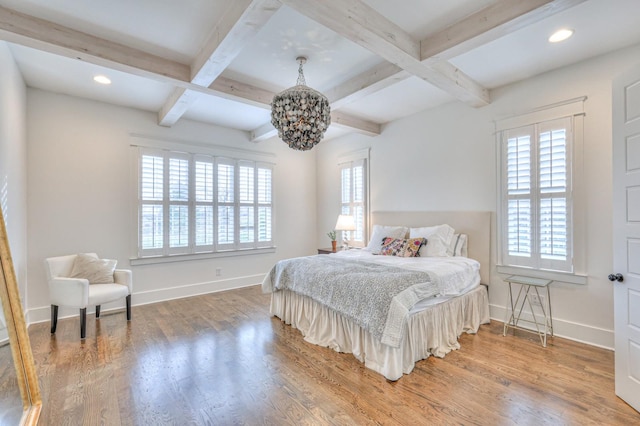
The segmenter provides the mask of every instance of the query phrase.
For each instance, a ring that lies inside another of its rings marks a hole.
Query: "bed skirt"
[[[442,358],[453,349],[459,349],[458,337],[464,332],[471,334],[476,333],[480,325],[489,323],[489,309],[487,292],[485,286],[481,286],[463,295],[430,307],[423,311],[410,315],[400,346],[395,348],[382,344],[355,323],[306,296],[296,294],[288,290],[272,292],[270,312],[293,327],[299,329],[307,342],[318,345],[331,348],[338,352],[351,353],[367,367],[381,374],[389,380],[394,381],[413,370],[415,363],[432,355]]]

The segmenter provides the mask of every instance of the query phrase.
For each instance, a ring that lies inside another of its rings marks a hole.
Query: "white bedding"
[[[376,255],[365,249],[353,249],[334,253],[329,255],[349,258],[353,258],[375,263],[422,271],[429,272],[440,291],[440,296],[457,296],[469,291],[476,287],[480,284],[480,263],[475,260],[460,256],[456,257],[403,257]]]
[[[417,302],[410,311],[399,347],[392,347],[381,342],[355,323],[310,298],[288,290],[276,291],[272,294],[271,313],[301,331],[306,341],[342,352],[351,353],[369,368],[380,373],[390,380],[396,380],[412,371],[416,361],[432,356],[443,357],[447,352],[460,348],[457,339],[462,332],[475,333],[481,324],[489,322],[489,310],[487,292],[480,285],[480,262],[464,257],[424,257],[410,258],[376,255],[365,249],[354,249],[329,255],[356,259],[381,264],[428,272],[439,290],[439,295]]]

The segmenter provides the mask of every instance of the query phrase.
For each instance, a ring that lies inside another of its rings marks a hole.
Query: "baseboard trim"
[[[246,287],[260,284],[265,276],[264,274],[253,275],[221,280],[199,283],[190,284],[142,292],[134,292],[132,295],[132,307],[138,306],[211,293]],[[25,317],[27,325],[50,321],[50,305],[30,309],[25,312]],[[121,302],[116,302],[102,305],[101,313],[124,310],[124,300]],[[79,309],[60,307],[58,314],[59,319],[79,316]],[[95,308],[91,307],[87,309],[87,313],[95,313]]]
[[[555,336],[613,351],[615,338],[614,330],[610,330],[553,317],[554,336]],[[490,304],[490,313],[491,319],[501,322],[505,322],[506,312],[506,307]],[[530,313],[523,311],[522,319],[532,320]],[[532,329],[536,330],[534,326],[523,323],[523,328]]]

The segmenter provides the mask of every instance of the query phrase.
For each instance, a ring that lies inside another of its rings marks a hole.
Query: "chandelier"
[[[272,102],[271,123],[278,131],[279,137],[293,149],[304,151],[311,149],[320,142],[331,122],[329,101],[324,95],[307,86],[303,72],[303,66],[306,62],[307,57],[299,57],[295,60],[299,62],[297,85],[287,89],[275,95]]]

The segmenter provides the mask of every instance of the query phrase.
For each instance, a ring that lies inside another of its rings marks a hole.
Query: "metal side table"
[[[503,332],[503,336],[506,336],[508,328],[518,329],[535,333],[539,335],[543,347],[546,347],[547,335],[553,336],[553,328],[551,310],[551,300],[549,288],[552,280],[541,279],[517,275],[513,275],[503,279],[508,285],[508,303]],[[525,304],[528,304],[534,321],[521,318]],[[542,303],[539,289],[546,290],[546,303]],[[519,323],[527,323],[535,325],[535,330],[528,328],[521,327]],[[520,287],[514,302],[513,284],[518,284]],[[542,316],[539,321],[540,312],[536,316],[536,311],[533,306],[537,306],[541,312]],[[536,305],[531,301],[534,296],[540,303]]]

